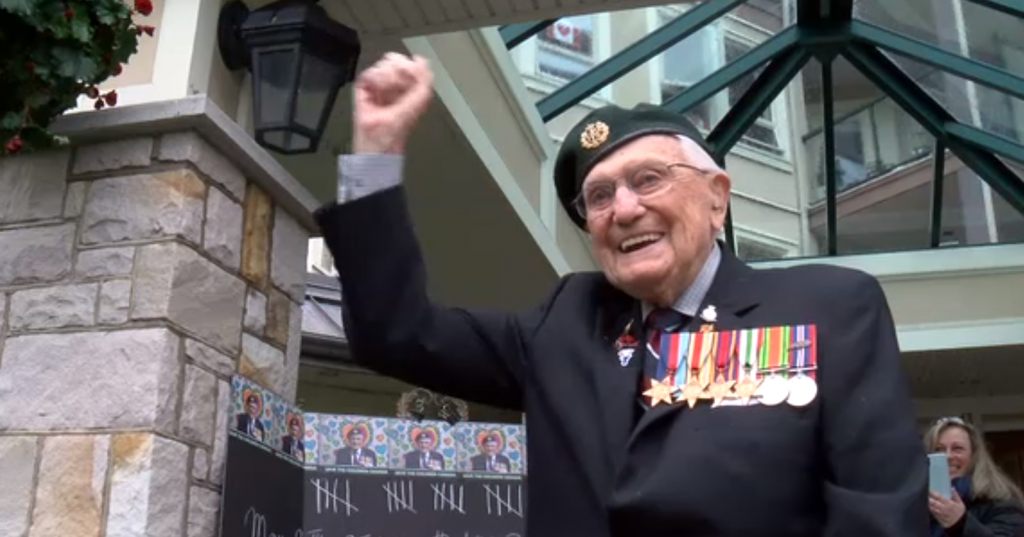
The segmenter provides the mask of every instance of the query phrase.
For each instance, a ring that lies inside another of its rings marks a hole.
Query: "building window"
[[[745,134],[740,142],[759,150],[781,157],[785,155],[779,143],[772,106],[769,105]],[[762,67],[735,81],[728,89],[728,98],[729,108],[733,107],[753,84],[764,67]],[[727,36],[723,41],[725,60],[726,64],[736,61],[755,47],[735,38]]]
[[[766,261],[776,260],[784,258],[788,256],[788,251],[783,248],[767,244],[744,236],[736,235],[736,251],[739,258],[747,262]]]
[[[590,15],[561,18],[538,34],[537,61],[537,70],[538,74],[566,81],[574,80],[596,64],[594,25],[596,16]]]
[[[717,70],[720,66],[719,55],[717,51],[716,32],[714,25],[709,25],[672,46],[660,55],[661,71],[661,79],[659,83],[660,99],[664,103]],[[711,102],[708,100],[699,104],[687,112],[687,118],[697,127],[706,131],[712,128]],[[680,15],[681,11],[666,9],[659,10],[660,26],[667,24]]]

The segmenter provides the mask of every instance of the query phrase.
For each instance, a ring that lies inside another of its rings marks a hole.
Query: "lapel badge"
[[[713,324],[717,322],[717,313],[715,305],[709,305],[704,308],[700,314],[701,319],[706,323]]]
[[[618,350],[618,357],[620,366],[624,367],[628,366],[635,352],[636,348],[623,348]]]
[[[597,121],[587,125],[580,135],[580,144],[584,149],[591,150],[598,148],[606,142],[610,133],[610,128],[605,122]]]
[[[717,312],[714,305],[708,305],[700,312],[700,318],[706,323],[701,327],[700,331],[705,333],[713,331],[714,325],[717,321]]]
[[[637,339],[631,334],[631,330],[633,322],[629,321],[623,332],[615,342],[615,347],[617,350],[619,363],[623,367],[628,367],[638,345]]]

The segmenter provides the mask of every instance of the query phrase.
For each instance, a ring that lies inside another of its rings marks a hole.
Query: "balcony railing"
[[[835,134],[837,195],[889,175],[893,172],[933,157],[935,138],[906,112],[888,97],[879,97],[866,103],[849,107],[845,112],[840,112],[844,103],[836,102]],[[1022,126],[1015,119],[1008,95],[981,85],[974,85],[969,93],[962,80],[950,80],[947,75],[934,69],[919,72],[915,78],[932,96],[948,107],[964,107],[960,114],[969,119],[978,127],[1013,141],[1022,140]],[[811,203],[815,204],[824,200],[826,193],[824,130],[819,126],[803,136],[806,158],[806,169],[814,172]]]

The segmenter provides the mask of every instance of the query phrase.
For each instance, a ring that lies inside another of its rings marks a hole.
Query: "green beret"
[[[681,114],[668,111],[659,106],[643,103],[627,110],[612,104],[592,111],[569,131],[558,153],[554,168],[554,180],[560,202],[576,225],[585,230],[585,221],[572,205],[579,192],[586,176],[597,163],[616,149],[642,136],[654,134],[682,135],[693,140],[710,154],[710,149],[696,127]]]

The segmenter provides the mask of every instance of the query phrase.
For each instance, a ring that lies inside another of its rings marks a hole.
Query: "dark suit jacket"
[[[487,471],[487,455],[479,454],[470,458],[471,468],[474,471]],[[498,454],[494,456],[496,464],[504,465],[507,471],[511,471],[511,464],[509,459],[506,455]]]
[[[355,466],[352,462],[352,458],[355,452],[353,448],[347,446],[335,451],[335,464],[343,466]],[[377,464],[376,453],[368,448],[364,447],[361,454],[362,458],[369,463],[370,466],[376,466]]]
[[[282,439],[282,451],[288,454],[292,454],[293,443],[297,453],[296,457],[300,460],[304,460],[304,445],[301,440],[296,442],[292,436],[284,436]]]
[[[421,466],[422,456],[421,452],[413,450],[403,455],[404,461],[404,468],[427,469],[431,469],[428,467]],[[436,451],[432,451],[427,454],[430,461],[438,463],[441,470],[445,470],[443,455]]]
[[[249,425],[252,419],[249,415],[244,413],[236,415],[236,429],[248,435]],[[259,440],[266,440],[266,432],[261,420],[255,420],[255,429],[260,432]]]
[[[379,372],[435,391],[482,403],[526,411],[531,456],[528,498],[527,534],[533,537],[673,536],[714,537],[926,537],[928,530],[926,458],[916,430],[913,403],[901,364],[893,322],[880,284],[868,274],[832,266],[808,265],[786,269],[754,270],[726,252],[705,302],[717,307],[720,330],[814,323],[818,328],[818,399],[807,407],[765,406],[709,408],[707,402],[692,409],[681,403],[642,411],[637,398],[643,359],[620,366],[613,343],[631,319],[639,327],[640,304],[611,286],[600,272],[564,276],[546,300],[534,310],[516,314],[472,311],[435,304],[428,297],[424,263],[407,210],[404,187],[397,187],[316,213],[342,282],[346,329],[355,360]]]

